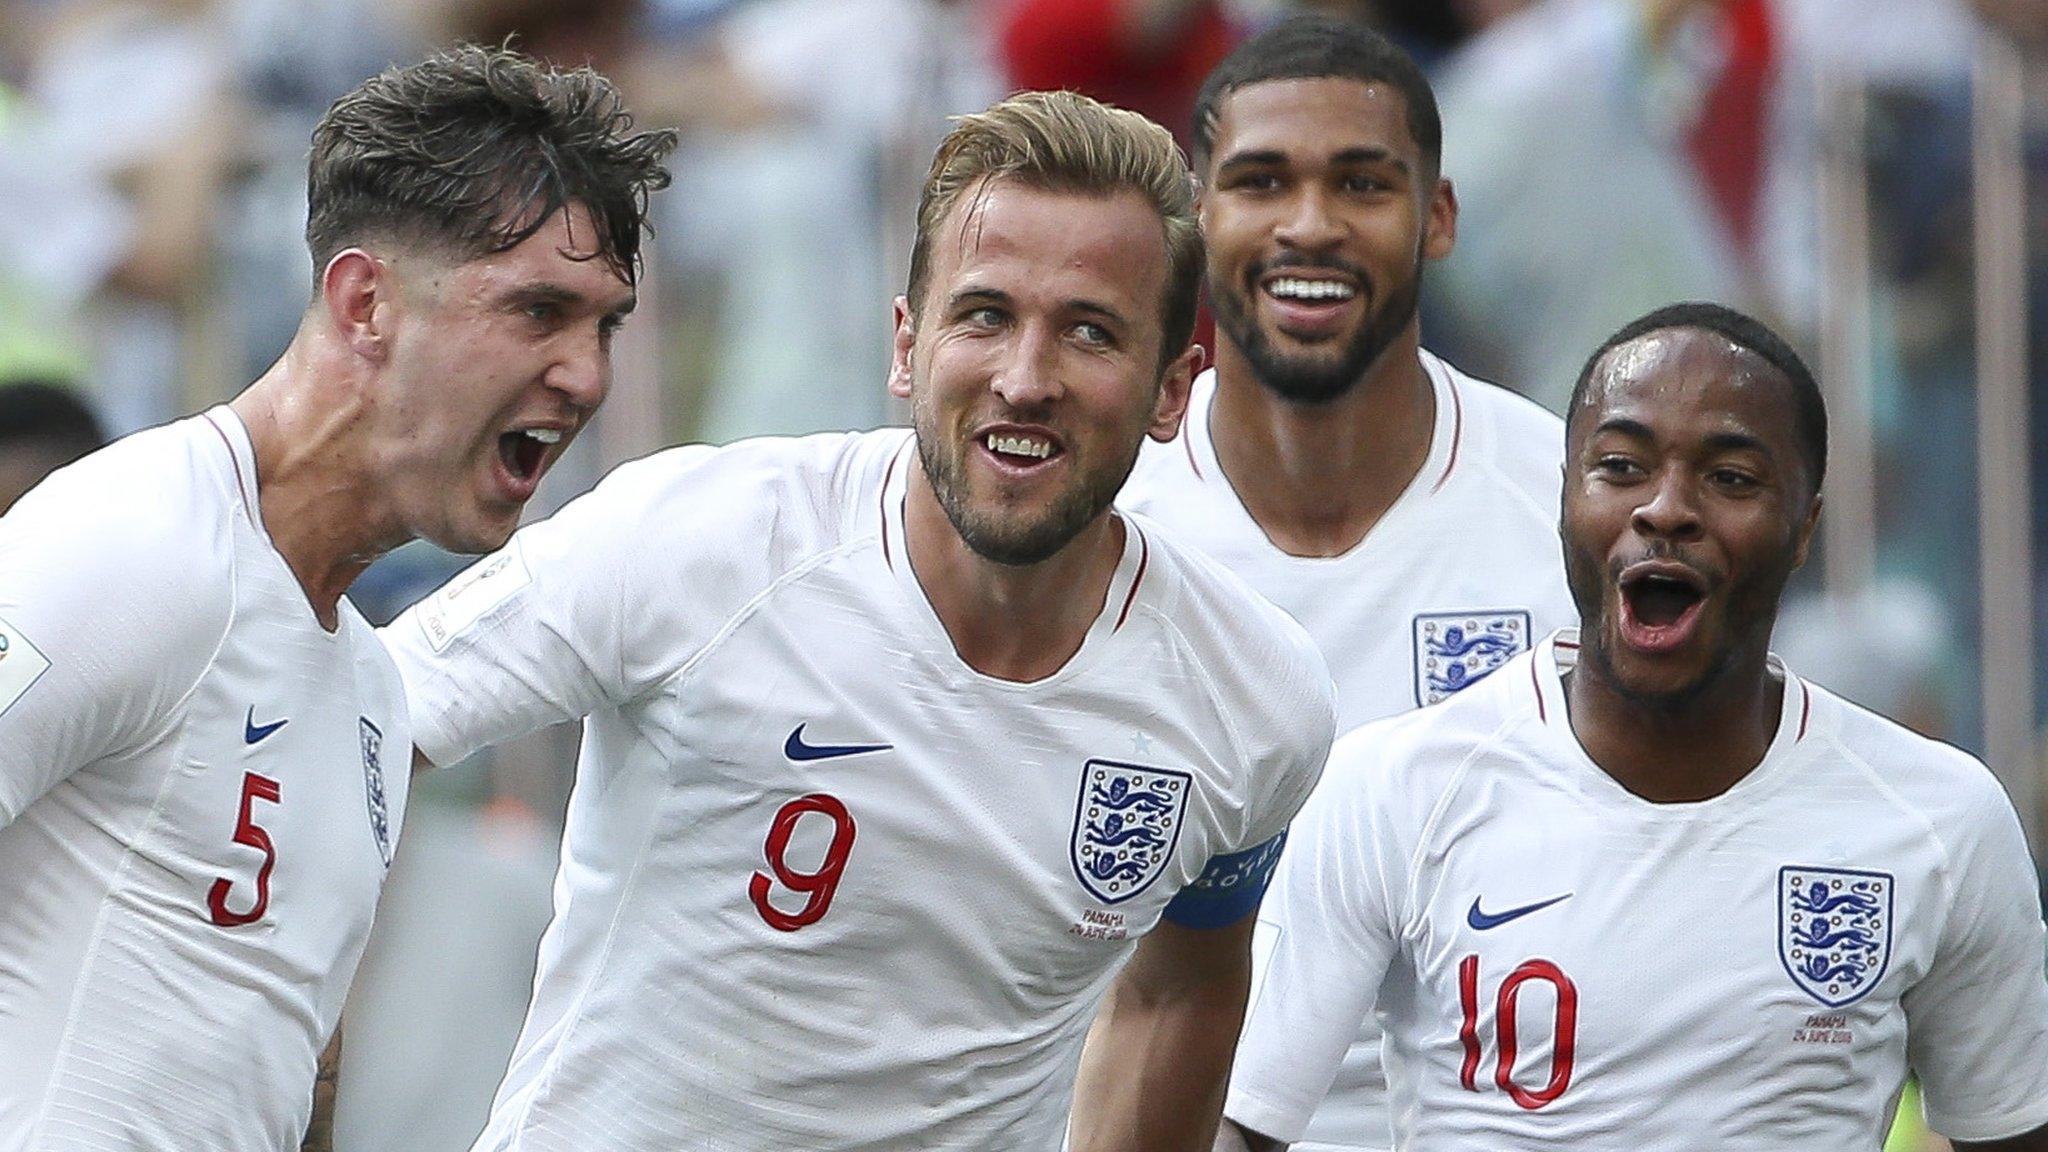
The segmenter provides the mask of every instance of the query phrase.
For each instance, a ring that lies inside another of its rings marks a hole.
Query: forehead
[[[977,289],[995,290],[1019,299],[1086,300],[1115,306],[1131,319],[1151,315],[1164,291],[1168,269],[1162,220],[1147,199],[1132,189],[1101,195],[1040,189],[1011,180],[997,180],[965,189],[931,239],[932,276],[928,300]]]
[[[511,290],[530,286],[538,282],[571,290],[595,300],[616,302],[631,297],[632,287],[602,254],[601,238],[587,209],[574,202],[551,215],[537,230],[510,249],[465,261],[455,268],[456,276],[476,290]]]
[[[1570,423],[1576,435],[1585,436],[1609,422],[1628,421],[1647,427],[1660,439],[1677,442],[1734,432],[1757,440],[1784,459],[1797,459],[1797,410],[1791,382],[1773,364],[1715,332],[1682,327],[1651,332],[1609,350],[1595,368]]]
[[[1218,104],[1211,163],[1226,162],[1233,154],[1273,152],[1297,159],[1318,159],[1354,149],[1384,150],[1415,162],[1421,152],[1408,127],[1406,100],[1397,88],[1383,81],[1363,82],[1351,78],[1321,77],[1260,81],[1231,90]]]

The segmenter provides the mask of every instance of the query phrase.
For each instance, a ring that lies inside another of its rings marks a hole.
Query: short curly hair
[[[309,161],[306,239],[318,273],[341,249],[377,236],[428,245],[468,260],[515,248],[571,202],[585,207],[594,222],[601,257],[628,283],[637,280],[649,195],[670,183],[663,161],[677,142],[672,130],[631,132],[633,122],[613,84],[590,69],[558,71],[505,48],[462,45],[372,77],[336,102],[314,128]]]

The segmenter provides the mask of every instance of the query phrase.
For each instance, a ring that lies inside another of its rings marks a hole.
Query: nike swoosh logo
[[[271,736],[289,722],[288,718],[260,726],[254,722],[253,706],[250,707],[245,724],[245,745],[254,745]]]
[[[1472,928],[1479,931],[1489,930],[1570,898],[1571,892],[1563,895],[1498,913],[1489,914],[1482,911],[1479,898],[1475,898],[1468,912],[1467,921]]]
[[[806,724],[800,724],[789,734],[784,747],[784,754],[789,760],[800,762],[823,760],[887,750],[894,746],[889,744],[865,744],[845,745],[811,744],[804,741],[803,734]]]

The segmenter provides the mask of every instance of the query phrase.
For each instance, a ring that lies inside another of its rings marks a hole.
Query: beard
[[[1335,354],[1289,355],[1278,350],[1254,315],[1253,295],[1260,278],[1277,269],[1342,271],[1364,286],[1371,282],[1357,267],[1333,260],[1287,257],[1254,265],[1248,275],[1249,291],[1220,290],[1211,283],[1211,304],[1219,330],[1244,354],[1260,384],[1284,399],[1303,404],[1319,404],[1338,399],[1356,385],[1417,314],[1424,262],[1418,246],[1412,275],[1389,294]]]
[[[1110,507],[1136,462],[1143,435],[1131,436],[1127,451],[1104,465],[1089,468],[1070,443],[1068,451],[1075,466],[1073,477],[1042,511],[1006,506],[1001,498],[975,500],[965,458],[972,446],[957,436],[949,437],[938,431],[936,418],[920,407],[912,413],[919,460],[940,506],[962,541],[978,556],[1009,567],[1028,567],[1052,558]]]

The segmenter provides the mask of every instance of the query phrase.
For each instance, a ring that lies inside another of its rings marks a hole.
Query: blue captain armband
[[[1214,929],[1233,924],[1255,911],[1268,885],[1286,839],[1285,832],[1243,852],[1212,857],[1203,873],[1179,892],[1163,910],[1163,918],[1185,928]]]

